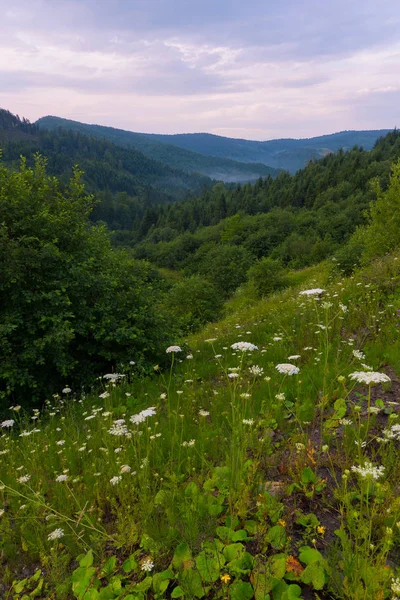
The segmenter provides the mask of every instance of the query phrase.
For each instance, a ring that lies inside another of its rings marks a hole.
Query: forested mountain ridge
[[[316,263],[341,250],[357,227],[363,224],[365,211],[376,196],[370,182],[376,179],[384,190],[388,186],[391,164],[400,158],[400,132],[394,131],[377,141],[371,152],[356,148],[348,152],[340,151],[310,164],[295,174],[283,173],[276,179],[268,178],[253,185],[238,186],[232,190],[218,184],[198,198],[154,210],[146,223],[147,235],[134,249],[136,256],[147,259],[160,266],[180,270],[189,275],[198,274],[220,282],[220,293],[228,293],[246,279],[248,270],[254,265],[268,257],[285,267],[300,268]],[[350,266],[358,260],[357,249],[343,250],[344,258]],[[224,278],[231,263],[235,265],[234,272]]]
[[[154,134],[146,134],[151,138],[168,143],[203,154],[228,158],[245,162],[260,162],[279,169],[288,170],[293,173],[307,164],[309,160],[313,160],[323,157],[329,153],[337,151],[341,148],[348,150],[357,144],[367,150],[371,149],[378,138],[389,133],[390,129],[383,130],[345,131],[311,138],[299,139],[286,138],[263,141],[256,141],[244,139],[236,139],[205,133],[179,134],[172,135]]]
[[[189,172],[197,172],[214,179],[228,182],[239,182],[254,181],[261,176],[275,176],[280,172],[266,165],[252,161],[253,164],[247,164],[248,161],[240,162],[240,157],[235,160],[224,157],[213,157],[171,144],[166,140],[148,134],[132,132],[124,130],[92,124],[87,124],[52,116],[47,116],[39,119],[35,124],[41,129],[46,129],[52,131],[61,128],[75,131],[98,138],[107,140],[119,146],[137,149],[148,157],[174,168]]]
[[[3,163],[14,168],[18,166],[21,155],[25,157],[28,165],[32,165],[36,152],[46,157],[48,173],[59,177],[64,184],[69,180],[76,164],[84,173],[83,178],[88,191],[95,194],[98,202],[92,216],[93,220],[104,220],[111,229],[131,229],[133,222],[140,221],[146,208],[162,203],[181,200],[212,185],[212,180],[200,174],[184,172],[148,158],[141,152],[132,148],[123,148],[103,139],[98,139],[76,132],[61,130],[54,131],[40,130],[26,119],[21,120],[7,111],[0,109],[0,145]]]

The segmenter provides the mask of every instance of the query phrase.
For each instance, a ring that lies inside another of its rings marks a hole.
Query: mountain
[[[208,156],[206,152],[199,153],[180,146],[180,144],[168,143],[168,141],[149,134],[138,133],[97,125],[92,125],[53,116],[47,116],[39,119],[36,124],[40,129],[55,130],[61,128],[75,131],[98,138],[105,139],[119,146],[137,149],[150,158],[156,160],[173,168],[189,172],[197,172],[213,179],[229,182],[244,182],[257,180],[260,176],[265,177],[269,175],[276,176],[279,172],[275,169],[255,161],[249,161],[239,162],[228,157]]]
[[[33,163],[35,153],[40,153],[47,158],[48,171],[52,174],[59,176],[65,181],[69,178],[75,165],[84,171],[84,179],[89,192],[109,191],[114,194],[124,192],[129,195],[138,197],[144,194],[151,198],[151,203],[157,203],[185,198],[188,194],[201,192],[202,188],[212,185],[212,181],[203,175],[183,171],[149,158],[135,148],[124,148],[104,139],[99,139],[77,132],[65,130],[49,131],[18,117],[7,111],[0,109],[0,145],[3,151],[3,161],[7,164],[17,164],[21,155],[27,157],[29,165]]]
[[[224,137],[206,133],[180,134],[169,135],[159,134],[147,134],[148,138],[177,146],[183,149],[192,151],[209,156],[222,157],[249,163],[254,162],[263,163],[275,168],[288,170],[292,173],[305,166],[308,162],[325,156],[340,149],[349,150],[356,145],[362,147],[366,150],[372,149],[377,139],[389,133],[390,129],[381,130],[345,131],[311,138],[299,139],[286,138],[266,141],[256,141]]]

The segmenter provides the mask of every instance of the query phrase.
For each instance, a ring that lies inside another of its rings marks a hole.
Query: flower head
[[[276,369],[281,373],[289,376],[298,374],[300,370],[298,367],[292,364],[288,363],[284,363],[276,365]]]
[[[3,421],[0,425],[3,428],[10,428],[14,425],[15,421],[13,419],[10,419]]]
[[[257,346],[253,344],[248,342],[241,341],[233,344],[231,346],[232,349],[237,350],[244,352],[251,352],[259,349],[258,348]]]
[[[378,372],[371,371],[367,372],[359,371],[358,372],[354,372],[349,375],[350,379],[354,380],[354,381],[368,385],[391,382],[391,380],[386,374]]]
[[[384,475],[385,467],[383,466],[377,466],[370,462],[366,461],[364,466],[351,466],[351,470],[359,475],[364,479],[373,479],[377,480],[380,477]]]
[[[177,353],[182,351],[181,347],[176,345],[172,345],[174,346],[171,346],[166,349],[166,353]]]
[[[305,290],[300,292],[300,295],[312,296],[315,295],[320,295],[326,290],[319,288],[315,288],[313,289]]]
[[[151,557],[146,557],[142,560],[141,565],[141,569],[144,571],[148,572],[152,571],[154,567],[154,563]]]
[[[64,535],[64,531],[62,528],[58,528],[49,534],[47,539],[50,541],[51,541],[62,538]]]

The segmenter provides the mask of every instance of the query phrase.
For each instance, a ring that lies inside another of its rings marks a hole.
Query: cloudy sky
[[[0,0],[0,106],[33,120],[48,114],[137,131],[167,133],[205,131],[221,135],[254,139],[268,139],[282,137],[306,137],[348,129],[374,129],[400,126],[400,0],[220,0],[13,0]]]

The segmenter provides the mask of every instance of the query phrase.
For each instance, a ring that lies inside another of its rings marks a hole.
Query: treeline
[[[145,213],[141,223],[131,234],[131,239],[136,242],[145,231],[146,235],[135,247],[135,256],[147,259],[160,266],[183,271],[187,275],[200,274],[219,284],[222,293],[228,293],[246,279],[247,270],[259,260],[269,257],[286,267],[299,268],[319,262],[339,250],[359,225],[365,222],[365,210],[376,196],[369,182],[376,179],[384,191],[388,185],[391,165],[400,155],[400,133],[395,130],[376,142],[375,146],[370,152],[356,146],[349,152],[340,151],[310,164],[294,175],[283,173],[275,179],[267,178],[254,184],[229,188],[219,183],[199,197],[168,206],[150,207]]]

